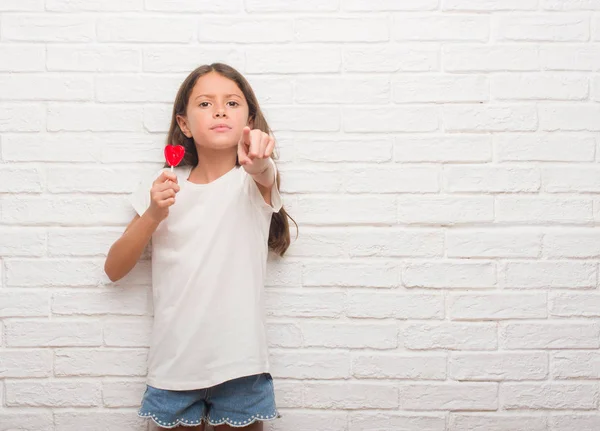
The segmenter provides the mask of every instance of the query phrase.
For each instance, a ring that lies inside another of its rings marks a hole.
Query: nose
[[[224,108],[217,108],[215,112],[215,116],[218,117],[223,117],[225,116],[225,112]]]

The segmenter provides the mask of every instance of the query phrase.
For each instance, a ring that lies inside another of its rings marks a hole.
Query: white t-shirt
[[[152,282],[154,306],[154,320],[148,362],[147,384],[157,388],[173,390],[189,390],[210,387],[235,378],[269,371],[264,308],[264,283],[268,250],[268,237],[272,214],[280,210],[282,202],[276,183],[272,187],[271,206],[266,203],[252,177],[242,167],[237,166],[211,183],[198,185],[187,180],[192,166],[174,168],[180,189],[166,219],[162,221],[152,236]],[[141,183],[131,197],[131,203],[138,214],[142,215],[150,205],[150,187],[162,170]]]

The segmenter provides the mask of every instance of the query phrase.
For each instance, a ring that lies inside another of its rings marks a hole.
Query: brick
[[[101,224],[117,224],[121,225],[133,217],[133,210],[125,197],[106,196],[90,197],[57,196],[52,197],[31,197],[11,196],[2,200],[2,222],[11,225],[15,224],[24,225],[47,225],[51,224],[87,226]]]
[[[398,409],[398,388],[387,384],[379,384],[349,381],[347,382],[309,382],[305,384],[305,391],[307,395],[305,398],[305,406],[309,408],[333,410],[340,409],[349,410],[372,409]]]
[[[364,16],[359,18],[343,17],[336,18],[320,17],[300,17],[294,21],[294,30],[295,40],[302,42],[377,42],[389,40],[390,31],[387,18],[370,17]],[[275,36],[277,33],[277,26],[274,29]]]
[[[149,313],[147,302],[148,300],[149,290],[145,287],[136,288],[129,287],[124,289],[109,288],[105,290],[97,292],[92,292],[88,291],[82,292],[77,291],[59,292],[54,293],[52,297],[52,313],[56,315],[101,315],[105,314],[120,315],[144,315]]]
[[[536,10],[538,5],[538,0],[505,0],[501,2],[493,0],[445,0],[442,6],[442,10],[455,11],[506,11],[529,10]]]
[[[112,319],[106,322],[103,326],[103,341],[105,346],[112,347],[149,347],[153,320],[154,319],[147,317],[124,318]]]
[[[536,192],[540,190],[541,183],[540,178],[540,170],[533,168],[525,168],[513,166],[495,167],[483,166],[448,166],[444,170],[445,189],[450,192],[461,192],[470,193],[474,192],[485,193],[489,193]]]
[[[99,17],[96,23],[96,29],[98,41],[103,42],[146,42],[169,43],[187,43],[192,41],[195,34],[196,22],[192,19],[187,17],[181,18],[176,17],[146,16],[131,16],[123,17],[111,16],[109,17]]]
[[[392,34],[395,41],[403,40],[422,41],[465,41],[484,42],[488,40],[490,31],[490,23],[488,17],[481,15],[444,15],[396,14],[394,17]]]
[[[397,347],[398,343],[398,330],[396,324],[384,323],[337,323],[329,322],[307,321],[300,324],[305,346],[318,347],[361,349],[365,348],[376,349],[393,349]]]
[[[342,118],[344,131],[349,132],[371,133],[394,132],[430,132],[439,130],[440,126],[440,111],[435,107],[399,107],[387,108],[367,107],[358,109],[353,107],[342,108]]]
[[[143,349],[100,349],[96,350],[82,349],[59,349],[55,351],[54,368],[54,374],[57,376],[93,376],[97,377],[110,376],[144,376],[147,371],[146,366],[147,354],[147,350]]]
[[[81,15],[57,14],[9,14],[3,17],[1,32],[3,41],[21,41],[44,42],[91,42],[95,40],[94,27],[94,17]]]
[[[103,405],[106,407],[132,407],[139,408],[143,396],[146,389],[146,384],[145,379],[141,381],[126,380],[128,381],[120,381],[106,380],[102,382],[102,387]]]
[[[442,62],[445,71],[452,72],[493,72],[497,71],[501,72],[512,71],[535,71],[540,69],[540,57],[537,46],[524,44],[514,45],[501,45],[503,44],[479,46],[473,45],[449,44],[442,48]]]
[[[271,373],[276,377],[298,379],[317,379],[321,380],[332,379],[346,379],[350,377],[350,356],[348,352],[335,350],[321,351],[304,350],[299,352],[295,351],[278,350],[270,352]]]
[[[401,337],[404,341],[405,347],[412,350],[430,350],[434,349],[455,350],[495,350],[497,347],[497,336],[496,325],[493,323],[466,323],[431,322],[427,323],[409,323],[403,329]]]
[[[339,0],[291,0],[284,2],[273,0],[245,0],[245,6],[247,11],[250,12],[322,12],[338,10],[339,5]]]
[[[43,45],[33,44],[22,44],[24,43],[12,44],[4,42],[0,47],[0,72],[40,72],[45,70],[45,50]]]
[[[278,290],[268,289],[266,297],[266,311],[269,316],[282,317],[338,317],[342,315],[344,303],[345,292],[317,291],[308,288],[301,291]]]
[[[11,347],[65,347],[78,346],[82,347],[86,346],[93,347],[100,346],[102,337],[102,328],[100,323],[96,321],[91,321],[55,319],[50,321],[46,319],[40,319],[36,320],[5,320],[5,334],[6,340],[5,345]]]
[[[400,409],[405,410],[462,410],[466,409],[483,410],[497,410],[498,404],[497,384],[493,383],[429,383],[409,384],[408,383],[400,385]]]
[[[97,1],[75,0],[47,0],[46,5],[46,10],[60,12],[91,11],[118,11],[122,12],[129,11],[141,11],[143,8],[143,0],[109,0]]]
[[[50,105],[48,108],[47,118],[49,131],[57,132],[62,131],[79,131],[104,132],[108,131],[121,132],[137,132],[141,131],[142,123],[142,115],[139,109],[119,106],[93,105],[75,105],[67,104],[65,105]]]
[[[406,264],[402,271],[402,279],[404,286],[408,287],[441,288],[445,289],[452,288],[488,288],[493,287],[497,284],[496,275],[496,269],[495,264],[486,262],[481,263],[456,261],[442,262],[430,261],[432,262],[412,263]]]
[[[548,353],[540,352],[507,353],[503,352],[487,352],[485,353],[452,353],[448,363],[448,374],[451,379],[463,381],[496,381],[529,380],[545,380],[548,376]]]
[[[385,77],[362,76],[360,77],[354,77],[342,78],[338,77],[332,78],[321,77],[317,78],[307,77],[299,77],[295,83],[295,100],[300,103],[315,104],[329,104],[334,103],[353,104],[357,103],[372,104],[384,104],[389,102],[391,93],[389,79]]]
[[[520,319],[543,318],[547,317],[546,293],[485,293],[466,294],[452,294],[449,298],[449,311],[451,319],[460,320],[485,320]]]
[[[570,317],[600,317],[600,295],[592,292],[553,292],[549,294],[549,311],[551,316]]]
[[[38,228],[8,227],[4,227],[0,229],[0,236],[3,240],[0,244],[0,255],[6,258],[24,256],[29,257],[45,255],[46,245],[46,236],[44,229]]]
[[[46,349],[42,350],[24,349],[2,349],[0,352],[0,377],[5,378],[33,378],[48,377],[52,376],[53,362],[53,351]],[[2,415],[0,412],[0,419]]]
[[[600,347],[599,339],[600,331],[600,325],[593,323],[570,321],[569,323],[549,322],[534,322],[512,323],[508,322],[500,324],[500,334],[501,346],[506,349],[536,349],[595,348]]]
[[[357,196],[347,195],[326,197],[314,196],[300,196],[298,200],[298,207],[294,213],[294,218],[301,220],[306,224],[332,225],[341,224],[347,225],[366,224],[391,224],[397,222],[396,201],[393,197],[381,196]]]
[[[553,353],[552,360],[552,377],[555,379],[596,379],[600,378],[600,356],[599,352],[579,351],[564,351]]]
[[[344,71],[353,72],[427,72],[440,70],[439,47],[428,45],[424,46],[407,44],[382,44],[372,43],[370,44],[344,46],[342,55]],[[413,4],[416,2],[403,2],[399,4]]]
[[[489,85],[486,77],[474,75],[402,75],[393,78],[392,87],[393,101],[396,103],[427,103],[432,102],[436,103],[449,102],[481,102],[489,100]]]
[[[384,318],[407,319],[442,319],[444,316],[444,299],[442,295],[438,294],[385,292],[359,291],[348,293],[346,303],[346,315],[353,318]]]
[[[446,377],[446,355],[412,355],[390,354],[370,353],[368,354],[357,354],[352,357],[352,370],[353,376],[357,378],[380,379],[425,380],[444,380]]]
[[[84,428],[93,431],[100,431],[103,429],[121,429],[129,431],[145,431],[148,425],[146,418],[137,417],[137,409],[126,411],[113,411],[106,409],[107,410],[91,411],[82,410],[80,411],[60,411],[55,413],[55,422],[57,428],[67,430],[75,430]]]
[[[50,309],[49,305],[50,303],[49,292],[24,292],[19,289],[0,289],[0,317],[4,318],[9,317],[43,317],[48,316]]]
[[[566,45],[558,44],[541,44],[539,50],[539,58],[542,66],[545,70],[564,71],[593,71],[600,70],[600,56],[598,56],[598,45],[592,44],[570,44]]]
[[[503,41],[551,41],[555,42],[572,41],[587,41],[589,38],[589,17],[585,14],[569,14],[565,13],[559,14],[545,14],[544,13],[523,15],[517,14],[496,15],[494,24],[496,32],[497,39]]]
[[[95,85],[97,101],[109,103],[134,102],[148,102],[167,103],[171,102],[175,99],[180,83],[180,77],[139,75],[110,75],[106,74],[96,77]]]
[[[446,256],[456,258],[475,258],[510,257],[535,258],[541,256],[542,244],[542,235],[540,232],[527,229],[517,228],[502,228],[489,230],[479,229],[453,229],[446,232]]]
[[[566,261],[545,261],[543,262],[507,262],[503,270],[502,283],[505,288],[541,288],[545,289],[562,288],[596,288],[597,267],[594,263],[588,262]]]
[[[308,73],[331,72],[339,72],[341,65],[341,52],[340,48],[325,45],[309,46],[304,45],[292,47],[283,45],[277,45],[266,47],[253,47],[246,49],[246,66],[245,71],[248,73]]]
[[[516,409],[551,409],[555,410],[568,409],[596,409],[598,404],[597,397],[597,385],[590,383],[507,383],[500,386],[500,397],[503,409],[509,410]]]
[[[492,147],[491,138],[486,136],[475,136],[463,135],[459,137],[446,135],[432,136],[413,136],[409,135],[396,137],[393,149],[394,159],[395,162],[430,162],[434,163],[445,162],[462,162],[466,163],[477,162],[487,162],[492,160]]]
[[[532,134],[499,134],[492,137],[497,156],[499,161],[569,162],[589,162],[594,160],[596,141],[593,136],[565,133],[538,133]]]
[[[200,50],[191,50],[186,46],[172,45],[174,46],[153,45],[142,47],[143,55],[143,68],[144,72],[165,72],[169,73],[182,72],[188,73],[199,65],[215,62],[223,62],[239,69],[243,70],[245,62],[243,51],[228,47],[209,46],[205,46]],[[228,3],[221,3],[225,5]]]
[[[496,105],[492,106],[474,105],[446,105],[443,110],[443,122],[447,131],[458,132],[473,132],[536,131],[538,124],[538,119],[536,110],[534,106],[520,105]]]
[[[540,129],[546,131],[600,131],[600,125],[597,120],[600,116],[600,107],[593,105],[584,105],[578,104],[577,106],[573,105],[546,105],[538,107],[540,125]]]
[[[496,100],[583,100],[588,98],[589,90],[589,85],[588,78],[582,75],[564,74],[550,74],[546,73],[510,74],[499,74],[491,77],[491,95]]]
[[[52,44],[47,47],[47,56],[46,65],[49,71],[53,71],[68,72],[72,71],[103,72],[131,72],[141,70],[141,54],[140,49],[133,47],[126,47],[114,45],[110,46],[68,45],[62,45]]]
[[[454,225],[463,223],[486,222],[493,220],[493,198],[489,196],[461,197],[445,196],[441,195],[437,196],[430,196],[424,195],[420,197],[402,197],[398,198],[398,219],[400,223],[413,224]]]
[[[445,417],[440,414],[436,415],[431,413],[423,414],[406,412],[396,413],[387,410],[383,412],[358,411],[351,413],[349,421],[349,431],[367,431],[378,428],[383,429],[387,428],[401,430],[438,431],[445,431]]]
[[[593,202],[588,199],[568,198],[525,197],[500,196],[496,200],[496,221],[501,222],[522,222],[527,223],[580,224],[588,223],[593,220]]]
[[[13,407],[21,406],[38,407],[91,407],[100,405],[101,399],[101,393],[99,383],[81,381],[63,380],[46,381],[40,380],[36,381],[28,380],[15,380],[6,382],[6,401],[8,406]]]
[[[320,106],[316,107],[298,106],[291,106],[289,107],[271,107],[264,109],[266,115],[273,127],[273,131],[287,131],[300,132],[304,131],[319,132],[331,132],[340,130],[341,122],[340,113],[338,108],[326,107]]]
[[[16,104],[0,103],[0,132],[34,132],[41,131],[45,124],[44,107],[38,104]]]
[[[346,263],[335,261],[337,262],[307,262],[302,265],[302,280],[304,286],[351,286],[360,287],[364,286],[373,287],[393,287],[398,285],[399,277],[399,272],[397,264],[380,263],[361,264],[350,262]]]
[[[501,413],[496,412],[490,413],[470,413],[450,412],[448,431],[475,430],[498,431],[547,431],[547,420],[546,416],[529,414]]]

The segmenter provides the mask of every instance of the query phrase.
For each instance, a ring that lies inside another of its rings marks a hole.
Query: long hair
[[[177,115],[185,116],[190,96],[198,79],[207,73],[214,72],[235,82],[244,95],[249,107],[249,119],[253,119],[253,129],[259,129],[269,135],[273,134],[261,110],[254,92],[246,79],[237,70],[230,66],[222,63],[215,63],[208,65],[202,65],[191,72],[181,85],[178,91],[173,108],[170,127],[167,138],[167,145],[182,145],[185,149],[185,155],[179,166],[191,165],[196,166],[198,162],[198,153],[193,138],[186,137],[181,130],[177,122]],[[288,217],[293,221],[298,233],[298,225],[282,206],[279,212],[273,214],[269,230],[268,247],[279,256],[283,256],[290,244],[290,239]],[[281,182],[278,168],[276,182],[278,188]],[[236,157],[236,166],[240,165]],[[166,162],[165,167],[169,166]]]

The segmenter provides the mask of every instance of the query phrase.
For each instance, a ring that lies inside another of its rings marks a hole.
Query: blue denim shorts
[[[273,380],[269,372],[230,380],[215,386],[203,389],[177,391],[160,389],[148,385],[137,416],[151,418],[159,426],[165,428],[173,428],[179,425],[196,426],[204,421],[214,426],[218,425],[227,424],[233,427],[242,427],[247,426],[257,421],[266,421],[280,417],[276,407]]]

